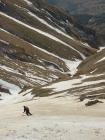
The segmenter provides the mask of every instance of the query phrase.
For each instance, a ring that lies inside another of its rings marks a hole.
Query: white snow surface
[[[2,99],[1,104],[12,104],[20,102],[24,102],[32,99],[34,97],[30,94],[32,93],[32,89],[28,89],[28,90],[21,92],[23,93],[18,94],[19,92],[16,94],[11,95],[7,96],[6,95],[3,99],[2,97],[3,101]]]
[[[0,80],[0,86],[9,90],[11,94],[17,94],[21,91],[20,87],[17,86],[8,82],[1,79]]]
[[[52,92],[50,94],[57,92],[65,91],[69,89],[74,88],[86,86],[92,85],[100,83],[105,82],[105,80],[90,81],[82,82],[83,80],[89,78],[89,76],[83,75],[82,74],[81,78],[68,80],[59,82],[57,83],[52,84],[48,86],[42,87],[45,88],[52,89]],[[95,77],[94,75],[93,77]]]
[[[75,75],[78,69],[77,68],[82,61],[77,59],[73,60],[74,61],[64,59],[63,60],[65,63],[67,67],[70,71],[69,73],[70,73],[73,77],[74,73]]]
[[[0,106],[0,139],[3,140],[55,140],[104,140],[105,134],[105,104],[96,105],[91,107],[91,108],[86,107],[72,97],[67,97],[65,96],[61,98],[38,98],[36,100],[32,101],[24,102],[20,102],[13,104],[8,104],[10,103],[5,104],[5,105],[1,103]],[[30,108],[30,110],[33,115],[29,117],[22,113],[23,111],[23,106],[26,105]],[[31,90],[28,91],[31,92]]]

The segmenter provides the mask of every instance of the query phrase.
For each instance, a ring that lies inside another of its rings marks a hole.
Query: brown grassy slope
[[[78,68],[79,69],[77,73],[78,75],[81,74],[87,74],[93,71],[93,73],[97,74],[98,73],[105,73],[105,60],[98,63],[97,62],[103,58],[104,58],[105,54],[105,49],[88,58],[82,62]]]
[[[44,62],[44,60],[48,60],[47,57],[49,58],[46,54],[44,58],[44,54],[42,57],[38,55],[39,56],[35,55],[35,56],[30,53],[25,52],[23,48],[18,46],[18,47],[12,44],[4,44],[0,42],[0,78],[5,81],[15,84],[22,88],[27,87],[25,86],[29,87],[28,86],[32,88],[32,87],[36,87],[47,84],[56,80],[60,78],[59,77],[62,79],[65,78],[66,75],[64,74],[60,71],[62,69],[56,69],[56,68],[52,70],[47,67],[48,66],[40,62]],[[57,63],[52,61],[55,61],[53,60],[48,61],[51,62],[49,63],[55,63],[57,66]],[[59,63],[61,62],[59,59]],[[20,45],[21,46],[21,42]],[[40,54],[40,51],[39,52]],[[56,61],[56,58],[55,59]]]
[[[9,31],[14,34],[15,34],[21,38],[24,38],[22,39],[26,40],[31,43],[37,45],[42,48],[59,56],[63,58],[69,59],[68,58],[68,57],[72,58],[72,57],[77,55],[80,59],[81,58],[79,54],[73,50],[71,51],[72,50],[68,47],[62,44],[47,37],[43,35],[39,34],[39,33],[25,27],[17,23],[12,21],[7,18],[0,15],[0,23],[1,27]],[[65,50],[64,49],[65,46]],[[65,53],[63,52],[65,51]]]
[[[37,56],[39,58],[47,60],[56,64],[60,67],[64,69],[66,72],[67,69],[65,65],[62,60],[49,54],[44,52],[39,49],[34,47],[29,43],[25,41],[22,39],[21,39],[18,37],[11,34],[6,33],[2,31],[0,33],[0,38],[4,40],[17,47],[25,49],[24,50],[24,52],[32,56]]]
[[[16,18],[17,18],[22,21],[28,24],[29,25],[42,30],[43,31],[47,32],[53,35],[67,43],[75,48],[86,55],[87,56],[92,55],[90,54],[94,53],[94,49],[89,48],[84,45],[79,41],[75,40],[73,40],[62,35],[53,30],[37,20],[28,14],[26,10],[23,9],[16,6],[13,6],[15,5],[11,2],[7,2],[7,7],[8,11],[7,11],[10,15],[15,17]],[[40,16],[40,13],[36,12],[36,15],[39,16]],[[21,6],[25,7],[24,6],[23,3]],[[39,42],[34,42],[37,43]],[[78,55],[77,53],[76,55]]]
[[[4,66],[10,67],[11,69],[16,70],[19,72],[17,73],[11,72],[4,69],[0,68],[0,78],[11,83],[13,83],[17,85],[22,88],[28,87],[29,88],[34,88],[35,90],[33,93],[36,94],[36,86],[37,87],[38,87],[37,91],[38,96],[47,96],[51,92],[46,90],[44,91],[39,88],[42,86],[41,83],[45,85],[49,83],[51,83],[63,80],[67,80],[69,76],[67,74],[68,69],[63,60],[61,59],[63,58],[71,60],[74,59],[82,59],[79,53],[76,51],[72,49],[65,44],[63,44],[50,38],[38,33],[38,32],[28,28],[14,21],[7,17],[0,14],[0,28],[2,28],[10,32],[10,33],[5,32],[1,30],[0,31],[0,39],[1,39],[8,42],[9,44],[6,49],[6,53],[2,52],[5,54],[0,53],[0,64]],[[82,53],[86,56],[88,56],[93,55],[96,51],[97,50],[91,48],[84,45],[79,41],[74,40],[64,36],[50,28],[45,25],[29,15],[26,9],[21,9],[15,5],[13,0],[7,0],[8,4],[7,6],[8,10],[5,12],[9,15],[31,26],[41,30],[45,32],[47,32],[68,44],[76,49],[81,53]],[[52,55],[47,53],[37,48],[32,46],[32,44],[36,45],[40,48],[42,48],[47,51],[52,53]],[[19,0],[15,3],[27,8],[29,7],[24,4],[26,3],[20,3],[20,0]],[[1,44],[0,52],[2,50],[1,48],[5,46]],[[41,79],[35,78],[35,76],[44,79]],[[49,67],[52,66],[52,65],[56,67],[56,68]],[[39,17],[39,13],[34,13],[38,15]],[[37,66],[42,66],[43,68],[39,67]],[[57,55],[58,56],[54,56],[53,54]],[[9,51],[11,52],[7,52],[7,50]],[[27,77],[27,73],[29,74]]]

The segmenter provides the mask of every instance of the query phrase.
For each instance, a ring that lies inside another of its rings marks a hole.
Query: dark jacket
[[[30,112],[29,108],[26,106],[24,106],[24,111],[28,117],[29,116],[32,115]]]

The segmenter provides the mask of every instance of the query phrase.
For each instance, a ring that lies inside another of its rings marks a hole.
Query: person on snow
[[[22,113],[26,113],[27,117],[28,116],[32,115],[30,112],[29,108],[26,106],[24,106],[24,112]]]

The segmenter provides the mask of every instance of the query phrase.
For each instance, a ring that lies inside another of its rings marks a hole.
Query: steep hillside
[[[99,45],[97,46],[104,46],[105,44],[105,29],[104,31],[105,27],[105,1],[103,0],[91,0],[93,1],[89,0],[64,0],[66,1],[60,0],[49,0],[49,3],[53,3],[55,5],[59,5],[59,7],[61,7],[67,10],[72,14],[75,15],[76,19],[78,19],[79,22],[84,26],[94,31],[98,42],[99,42]]]
[[[48,4],[44,1],[40,1],[36,0],[37,1],[19,0],[16,1],[12,0],[5,0],[7,1],[2,0],[0,3],[0,62],[0,84],[1,100],[7,95],[23,92],[25,90],[30,89],[31,93],[36,94],[36,90],[40,88],[41,86],[68,78],[68,76],[76,74],[77,66],[88,56],[93,54],[97,51],[92,48],[84,42],[84,43],[77,39],[78,34],[73,35],[73,31],[78,27],[73,26],[74,22],[71,16],[59,9]],[[71,32],[71,36],[66,32],[66,28]],[[71,29],[72,26],[72,31]]]
[[[90,74],[88,73],[97,74],[101,74],[105,72],[104,70],[105,68],[105,64],[104,66],[105,62],[105,48],[103,48],[100,50],[94,55],[90,57],[83,61],[84,62],[80,64],[78,73],[85,74]]]
[[[103,0],[91,0],[93,1],[89,0],[64,0],[66,1],[60,0],[48,0],[50,3],[59,5],[60,7],[65,8],[71,12],[71,13],[76,14],[84,14],[82,13],[90,15],[95,15],[102,14],[104,12],[105,8],[105,1]]]
[[[79,101],[84,103],[84,104],[88,102],[89,101],[94,101],[95,99],[99,99],[104,101],[105,97],[105,48],[97,52],[96,54],[89,57],[85,60],[78,66],[78,70],[74,77],[73,77],[69,79],[64,80],[57,82],[54,83],[47,86],[42,87],[43,91],[43,94],[40,95],[45,96],[44,91],[47,91],[47,94],[53,95],[60,95],[57,97],[66,97],[68,98],[70,96],[76,97],[78,100]],[[40,90],[37,92],[39,93],[42,91]]]
[[[20,18],[18,19],[24,21],[29,24],[31,19],[31,25],[35,26],[44,30],[48,30],[47,28],[43,28],[42,23],[38,24],[39,22],[36,23],[35,16],[33,16],[33,14],[37,14],[39,17],[43,18],[50,24],[61,30],[76,39],[81,40],[83,41],[81,42],[86,42],[92,46],[95,47],[99,46],[98,45],[98,41],[96,35],[96,33],[92,30],[88,28],[86,28],[80,25],[75,19],[62,9],[60,9],[51,5],[49,5],[45,3],[44,4],[39,1],[34,1],[34,4],[36,7],[41,9],[40,11],[36,10],[35,7],[31,6],[32,7],[28,7],[29,9],[29,13],[28,10],[26,14],[25,9],[22,12],[22,8],[20,8],[19,7],[19,6],[14,5],[12,1],[10,0],[11,1],[6,1],[7,4],[1,8],[2,11],[9,14],[15,18]],[[20,7],[21,7],[22,1],[21,0],[21,5],[18,1],[14,3],[16,3],[20,4]],[[51,26],[50,29],[50,33],[54,34],[51,29]],[[29,18],[30,14],[32,16]],[[23,2],[23,6],[25,6],[24,4]],[[64,36],[63,38],[65,39]],[[25,8],[27,9],[27,7]],[[44,11],[43,9],[44,7]],[[22,17],[21,15],[22,13]],[[74,45],[74,42],[73,43]]]
[[[100,98],[100,99],[104,98],[104,56],[105,52],[104,50],[97,52],[92,48],[85,42],[80,41],[80,34],[85,38],[87,37],[83,35],[87,33],[82,29],[86,29],[80,25],[76,23],[72,16],[58,8],[50,5],[43,1],[43,5],[40,1],[22,1],[20,0],[16,1],[12,0],[9,0],[1,2],[0,21],[0,88],[1,100],[5,98],[6,99],[12,98],[12,100],[18,98],[18,94],[22,99],[26,97],[24,100],[39,96],[43,97],[58,94],[56,95],[63,94],[66,96],[75,95],[78,99],[83,101],[88,98],[93,99]],[[86,31],[90,33],[90,29]],[[15,96],[10,96],[12,94]]]

